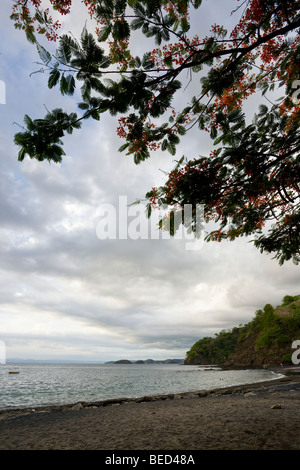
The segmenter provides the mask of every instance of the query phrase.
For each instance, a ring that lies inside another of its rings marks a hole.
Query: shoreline
[[[180,399],[186,397],[202,397],[217,394],[227,394],[234,393],[236,389],[243,390],[248,390],[249,387],[264,386],[274,382],[284,380],[290,368],[288,367],[268,367],[268,370],[282,376],[264,381],[220,387],[184,392],[148,395],[144,395],[136,397],[120,397],[100,400],[90,401],[81,400],[77,402],[46,405],[33,405],[15,408],[8,408],[0,409],[0,421],[9,416],[22,415],[30,413],[47,412],[52,412],[72,410],[79,410],[85,408],[101,407],[131,403],[139,403],[153,401],[161,401],[172,399]],[[223,370],[242,370],[249,369],[249,367],[237,368],[226,368]],[[296,369],[294,365],[292,369]]]
[[[232,450],[257,450],[264,449],[289,450],[300,449],[300,367],[271,367],[267,369],[283,377],[255,383],[175,394],[114,399],[95,402],[79,402],[74,404],[46,406],[31,408],[0,410],[0,450],[164,450]]]

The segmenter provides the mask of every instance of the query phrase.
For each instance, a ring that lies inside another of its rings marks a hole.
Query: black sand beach
[[[73,405],[4,411],[0,411],[0,450],[235,450],[300,450],[300,378],[299,371],[295,369],[295,373],[273,381],[214,390],[156,397],[145,397],[138,399],[125,399],[94,403],[80,403]],[[291,374],[291,369],[281,369],[277,372]]]

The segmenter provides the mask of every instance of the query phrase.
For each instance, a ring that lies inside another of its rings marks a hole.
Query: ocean
[[[268,370],[222,370],[217,367],[193,365],[161,364],[76,364],[23,363],[17,364],[8,363],[0,365],[0,409],[11,409],[75,403],[81,401],[100,401],[114,398],[129,398],[153,395],[162,395],[172,393],[180,393],[260,382],[274,379],[280,376]]]

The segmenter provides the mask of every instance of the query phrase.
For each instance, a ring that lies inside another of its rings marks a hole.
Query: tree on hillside
[[[300,83],[300,52],[298,32],[300,25],[300,0],[238,0],[232,15],[237,20],[232,31],[226,31],[222,25],[213,24],[206,38],[193,33],[191,26],[194,15],[205,6],[201,0],[82,0],[96,24],[94,32],[84,28],[80,39],[76,40],[71,34],[59,35],[59,23],[53,20],[49,10],[43,10],[41,0],[15,0],[11,17],[17,27],[24,30],[28,39],[36,45],[45,70],[49,71],[48,88],[59,87],[62,95],[73,95],[76,88],[80,88],[81,98],[77,111],[69,114],[60,109],[50,110],[43,119],[32,119],[26,114],[23,131],[16,134],[15,143],[20,147],[19,156],[21,162],[27,154],[31,158],[60,162],[64,154],[62,137],[76,129],[88,118],[100,120],[102,114],[108,112],[117,118],[117,133],[125,141],[120,149],[139,163],[150,157],[150,153],[158,149],[175,154],[178,143],[193,127],[209,133],[212,140],[212,152],[205,156],[194,155],[180,158],[162,186],[147,191],[148,209],[166,204],[181,212],[185,204],[204,204],[205,219],[219,225],[207,235],[207,240],[233,240],[240,236],[255,235],[254,245],[262,251],[274,254],[281,264],[288,259],[300,260],[300,185],[299,97]],[[196,93],[178,110],[172,105],[186,77],[186,71],[199,85]],[[247,122],[243,109],[244,100],[256,93],[267,99],[259,107],[251,122]],[[140,57],[133,54],[134,38],[141,33],[147,40],[148,47]],[[50,0],[53,9],[62,14],[71,14],[71,0]],[[58,42],[57,51],[52,54],[40,42],[43,35],[49,40]],[[284,88],[284,96],[271,101],[267,94]],[[191,229],[196,225],[194,212]]]

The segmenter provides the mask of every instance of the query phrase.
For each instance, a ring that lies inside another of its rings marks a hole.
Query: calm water
[[[131,364],[127,365],[111,364],[98,365],[90,364],[5,364],[0,366],[0,409],[18,408],[48,405],[74,403],[81,401],[99,401],[113,398],[132,397],[193,391],[271,380],[279,376],[267,370],[245,370],[237,371],[207,370],[210,366],[195,366],[164,364]],[[9,371],[18,371],[20,374],[9,374]]]

